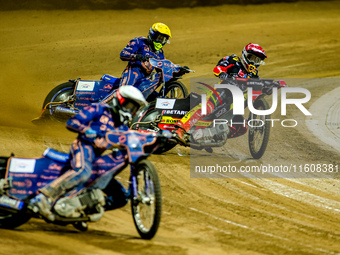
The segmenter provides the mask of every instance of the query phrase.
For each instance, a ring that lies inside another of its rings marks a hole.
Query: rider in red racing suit
[[[213,70],[215,76],[220,77],[222,84],[226,79],[245,78],[259,78],[258,73],[258,67],[265,62],[262,61],[267,57],[264,50],[257,44],[250,43],[244,47],[241,57],[234,55],[227,56],[221,59],[218,63]],[[176,124],[181,127],[176,132],[179,138],[183,140],[183,135],[185,132],[190,130],[193,125],[204,117],[201,113],[201,107],[195,107],[190,111]],[[230,126],[230,132],[228,136],[230,138],[236,137],[242,135],[247,131],[248,127],[241,124]],[[232,96],[230,90],[225,90],[222,100],[232,103]],[[214,105],[211,100],[207,100],[207,115],[211,114],[214,109]],[[236,82],[235,81],[235,86],[238,86]]]

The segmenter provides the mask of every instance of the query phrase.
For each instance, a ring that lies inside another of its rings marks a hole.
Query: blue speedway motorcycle
[[[120,79],[119,78],[106,74],[101,77],[101,80],[83,80],[79,78],[75,80],[70,80],[57,86],[49,92],[45,99],[42,107],[42,111],[39,117],[32,120],[33,123],[37,125],[45,123],[50,120],[61,122],[66,122],[68,118],[76,114],[85,107],[91,104],[100,102],[111,92],[119,87]],[[189,72],[193,72],[192,70],[172,63],[171,61],[166,59],[162,60],[158,60],[151,58],[149,60],[150,64],[154,67],[154,71],[151,73],[150,78],[155,87],[158,92],[158,97],[167,98],[184,98],[188,96],[188,91],[184,84],[180,82],[182,71]],[[147,99],[148,103],[156,99],[154,95],[150,95]],[[139,82],[143,83],[143,80]]]
[[[105,136],[111,153],[104,155],[105,159],[98,158],[94,163],[91,177],[87,183],[70,191],[56,201],[51,209],[55,216],[53,223],[45,219],[46,222],[64,226],[71,224],[80,231],[87,231],[87,222],[94,222],[100,220],[105,211],[116,209],[124,206],[130,201],[132,214],[135,226],[142,239],[152,239],[157,232],[161,219],[162,199],[160,182],[155,168],[147,157],[161,146],[168,139],[167,134],[142,133],[129,130],[107,132]],[[30,199],[34,197],[39,188],[43,187],[58,177],[70,168],[69,155],[49,148],[39,157],[35,158],[7,157],[0,157],[0,228],[13,229],[25,223],[31,218],[42,218],[36,207],[30,204]],[[114,178],[130,164],[129,185],[127,189]]]

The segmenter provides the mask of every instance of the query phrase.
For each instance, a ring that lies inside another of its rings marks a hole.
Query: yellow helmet
[[[149,31],[148,38],[152,43],[155,50],[157,51],[161,49],[165,44],[166,43],[170,43],[169,38],[172,37],[171,34],[171,32],[168,26],[162,23],[154,23],[151,27]]]

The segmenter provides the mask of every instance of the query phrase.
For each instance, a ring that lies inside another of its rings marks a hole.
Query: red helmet
[[[245,46],[242,52],[241,61],[246,70],[249,72],[256,70],[261,64],[264,64],[263,60],[267,57],[265,53],[265,52],[261,46],[257,44],[249,43],[249,44]]]

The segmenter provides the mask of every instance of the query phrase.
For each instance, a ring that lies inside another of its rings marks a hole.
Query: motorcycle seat
[[[48,148],[44,151],[43,156],[44,156],[51,159],[56,161],[58,162],[65,163],[69,161],[70,157],[70,155],[62,152],[60,152],[50,148]]]
[[[104,80],[113,84],[119,84],[120,80],[121,79],[108,74],[104,74],[101,78],[101,80]]]

